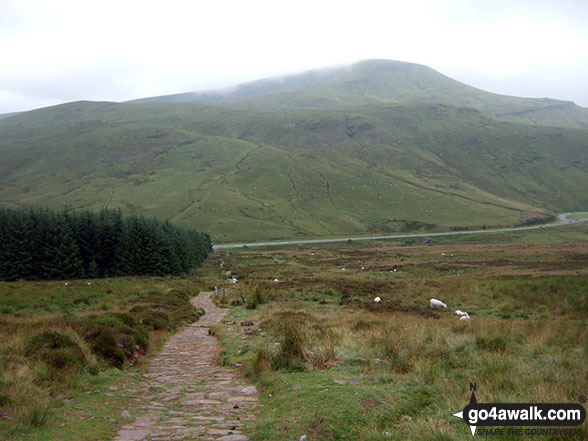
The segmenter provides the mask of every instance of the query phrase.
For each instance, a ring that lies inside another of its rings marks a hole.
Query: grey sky
[[[584,0],[480,0],[343,1],[299,0],[295,2],[280,2],[273,0],[165,0],[107,0],[88,2],[81,0],[0,0],[0,113],[24,110],[80,99],[121,101],[135,98],[221,87],[269,76],[346,63],[368,58],[384,58],[425,64],[453,78],[486,90],[521,96],[549,97],[574,101],[588,108],[588,2]]]

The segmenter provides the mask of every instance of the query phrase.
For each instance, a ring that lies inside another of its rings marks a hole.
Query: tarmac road
[[[504,232],[528,230],[557,227],[574,223],[587,222],[588,218],[577,220],[568,220],[569,216],[580,214],[588,214],[588,212],[571,212],[557,215],[561,221],[553,223],[529,226],[506,228],[469,231],[458,231],[435,233],[426,233],[362,237],[352,237],[329,239],[299,240],[293,241],[262,242],[213,245],[213,250],[248,247],[273,246],[279,246],[303,244],[313,244],[343,242],[349,241],[395,239],[444,236]]]

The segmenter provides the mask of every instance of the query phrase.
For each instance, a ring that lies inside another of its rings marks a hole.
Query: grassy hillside
[[[259,80],[220,91],[204,93],[188,93],[142,99],[134,102],[228,102],[238,105],[289,108],[326,108],[381,104],[440,103],[449,105],[471,107],[505,120],[541,125],[582,128],[588,128],[588,109],[582,108],[573,103],[550,99],[521,98],[494,94],[464,84],[445,76],[426,66],[410,63],[387,60],[366,60],[351,65]]]
[[[7,206],[44,205],[54,208],[122,208],[125,213],[138,212],[210,231],[214,241],[320,237],[428,229],[512,225],[552,211],[579,210],[588,206],[584,183],[588,181],[588,139],[585,131],[506,123],[469,108],[427,104],[358,106],[344,109],[246,109],[235,105],[202,103],[167,103],[123,104],[80,102],[29,112],[0,121],[0,202]]]
[[[585,210],[588,204],[584,183],[588,182],[588,129],[588,111],[569,103],[544,99],[526,99],[496,95],[464,85],[421,65],[383,60],[368,60],[354,65],[247,83],[225,92],[158,97],[130,103],[77,102],[19,114],[0,120],[0,204],[10,206],[42,205],[57,209],[98,208],[122,208],[124,212],[145,214],[210,231],[214,241],[326,237],[407,231],[509,225],[536,220],[555,211]]]

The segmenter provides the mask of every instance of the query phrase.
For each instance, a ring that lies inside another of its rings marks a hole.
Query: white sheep
[[[447,309],[447,305],[441,301],[433,298],[433,299],[430,300],[430,306],[433,308],[442,308]]]
[[[461,316],[460,319],[461,320],[466,321],[471,319],[471,318],[466,312],[466,315]]]
[[[462,316],[466,316],[469,314],[466,312],[464,312],[460,310],[457,310],[456,309],[455,314],[461,317]]]
[[[237,278],[233,276],[232,279],[232,283],[235,284],[239,283],[238,279]]]
[[[379,303],[381,302],[381,298],[379,296],[375,298],[374,299],[374,303]]]
[[[279,279],[275,278],[274,280],[273,278],[273,282],[277,282],[275,283],[279,282]]]

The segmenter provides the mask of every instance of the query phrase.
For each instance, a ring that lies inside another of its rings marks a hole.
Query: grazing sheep
[[[381,302],[381,298],[379,296],[375,298],[374,299],[374,303],[379,303]]]
[[[239,283],[238,279],[237,278],[233,276],[232,279],[232,283],[235,284]]]
[[[471,318],[466,312],[466,315],[460,317],[460,320],[466,321],[471,319]]]
[[[466,316],[469,314],[466,312],[464,312],[460,310],[457,310],[456,309],[455,314],[461,317],[462,316]]]
[[[447,309],[447,305],[441,301],[433,298],[433,299],[430,300],[430,306],[433,308],[442,308]]]
[[[274,280],[273,278],[273,282],[279,282],[279,279],[275,278]]]

